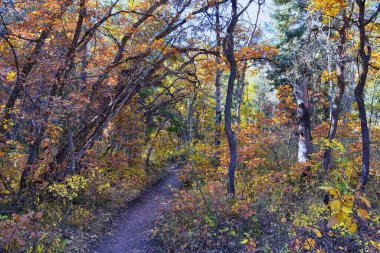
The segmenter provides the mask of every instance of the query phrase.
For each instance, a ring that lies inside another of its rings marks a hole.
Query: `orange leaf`
[[[371,208],[371,204],[369,200],[363,197],[359,196],[358,198],[369,208]]]
[[[370,218],[367,211],[363,209],[358,209],[357,212],[358,216],[363,219],[368,219]]]

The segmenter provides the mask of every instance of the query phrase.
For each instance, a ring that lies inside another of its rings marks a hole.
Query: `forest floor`
[[[95,244],[91,252],[102,253],[110,253],[129,252],[134,253],[141,252],[154,252],[154,248],[155,244],[152,238],[151,233],[154,223],[159,217],[162,212],[169,207],[170,202],[172,198],[172,192],[171,188],[178,188],[182,185],[177,178],[177,173],[179,166],[174,165],[168,168],[168,174],[162,181],[145,192],[141,194],[141,196],[132,202],[124,213],[121,213],[119,219],[113,224],[115,224],[110,233],[106,234],[102,240],[96,245]]]

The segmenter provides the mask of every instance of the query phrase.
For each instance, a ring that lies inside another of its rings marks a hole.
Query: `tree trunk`
[[[369,122],[370,128],[373,122],[372,117],[373,119],[374,113],[375,107],[374,109],[375,98],[375,96],[377,100],[378,99],[377,96],[378,96],[377,91],[378,93],[377,89],[378,85],[377,84],[374,88],[371,100],[371,106],[369,120]]]
[[[352,104],[355,99],[354,93],[354,89],[356,85],[355,82],[356,69],[355,66],[356,65],[353,61],[350,65],[349,79],[347,85],[348,85],[344,96],[343,99],[343,113],[342,111],[343,117],[343,122],[346,123],[347,121],[346,115],[347,113],[351,113],[352,109]]]
[[[240,126],[241,118],[241,106],[243,102],[244,96],[244,89],[246,84],[245,82],[246,72],[248,68],[248,63],[245,59],[244,63],[239,81],[238,87],[236,91],[237,95],[237,115],[236,124]],[[261,7],[265,2],[265,0],[261,1],[258,1],[258,6],[254,28],[248,40],[246,45],[247,47],[251,46],[254,37],[256,32],[260,13],[261,11]]]
[[[221,37],[220,39],[221,34],[221,30],[222,28],[220,23],[220,19],[219,4],[217,4],[216,7],[216,38],[218,54],[216,57],[216,68],[215,89],[215,99],[216,103],[215,112],[215,144],[218,148],[219,147],[221,143],[221,123],[222,119],[221,104],[221,83],[222,71],[220,67],[221,61],[221,56],[220,58],[222,44]]]
[[[193,145],[191,144],[193,137],[193,131],[192,126],[193,122],[194,110],[194,101],[190,102],[190,100],[188,100],[188,111],[187,126],[187,130],[188,134],[187,139],[189,146]]]
[[[308,101],[307,92],[308,90],[307,85],[308,79],[304,77],[304,79],[295,85],[294,84],[296,98],[297,98],[298,107],[297,111],[298,127],[298,131],[297,133],[299,138],[298,147],[298,162],[303,163],[307,162],[309,160],[309,156],[311,148],[310,121],[310,116],[308,106]]]
[[[338,89],[334,99],[330,108],[330,126],[328,134],[328,138],[330,142],[334,139],[337,131],[338,124],[341,108],[342,99],[344,95],[346,86],[345,79],[345,63],[343,62],[343,58],[345,53],[344,46],[346,42],[346,33],[347,23],[345,19],[342,27],[339,31],[340,39],[338,49],[338,63],[336,64],[337,84]],[[332,151],[330,147],[324,151],[322,164],[324,173],[326,175],[329,165],[332,159]],[[345,18],[345,11],[343,15]]]
[[[70,170],[69,172],[74,174],[76,171],[76,166],[75,151],[73,139],[72,126],[70,117],[68,114],[67,125],[68,139],[70,155]]]
[[[234,85],[237,73],[237,66],[235,58],[234,49],[234,31],[238,20],[237,11],[237,0],[231,0],[231,11],[232,17],[229,26],[228,25],[226,36],[223,45],[224,53],[229,64],[230,68],[225,108],[225,130],[227,137],[229,145],[229,150],[230,156],[228,176],[227,178],[228,184],[228,194],[235,196],[235,174],[237,157],[236,150],[236,142],[235,135],[232,129],[231,122],[231,113]]]
[[[331,49],[329,48],[327,52],[327,56],[328,62],[327,66],[329,79],[329,117],[330,125],[333,119],[333,113],[334,107],[333,102],[334,92],[333,88],[332,71],[331,54]]]
[[[157,131],[155,135],[151,141],[148,151],[145,163],[146,167],[149,167],[150,163],[150,158],[153,151],[153,145],[162,129],[164,128],[165,124],[167,121],[167,119],[165,119],[160,126]]]
[[[238,87],[240,87],[236,90],[237,96],[237,106],[236,110],[237,108],[236,114],[237,112],[236,119],[236,124],[239,125],[240,125],[241,119],[241,106],[243,102],[244,96],[245,81],[245,77],[247,69],[247,62],[245,62],[242,71],[241,76],[238,81],[239,83]]]
[[[45,130],[41,127],[39,127],[36,138],[32,145],[31,144],[29,154],[26,166],[21,175],[19,186],[19,193],[25,193],[25,191],[29,188],[30,184],[28,182],[28,178],[30,174],[31,169],[34,164],[39,153],[39,149],[44,135]]]
[[[358,107],[360,123],[361,123],[362,147],[362,166],[361,175],[359,180],[358,187],[363,191],[368,180],[369,175],[370,159],[370,141],[369,130],[367,120],[365,104],[363,95],[368,73],[369,67],[369,63],[371,55],[371,50],[365,28],[366,28],[365,11],[365,0],[356,0],[359,10],[359,14],[358,25],[360,37],[358,52],[360,57],[361,63],[361,71],[360,75],[359,80],[355,89],[355,97]]]
[[[302,103],[300,103],[299,106],[298,111],[302,111],[302,116],[298,117],[298,133],[299,137],[298,152],[298,162],[303,163],[307,162],[309,160],[309,156],[311,149],[311,145],[310,124],[310,116],[308,107],[306,106]]]

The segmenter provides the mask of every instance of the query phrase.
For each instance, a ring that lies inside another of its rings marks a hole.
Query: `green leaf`
[[[324,187],[318,187],[318,189],[327,190],[325,191],[334,190],[334,188],[332,187],[326,186],[322,186]]]

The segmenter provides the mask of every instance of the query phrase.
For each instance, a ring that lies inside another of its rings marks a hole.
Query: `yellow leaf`
[[[248,243],[248,239],[245,239],[241,241],[241,245],[242,243],[243,245]]]
[[[11,72],[8,72],[6,76],[6,80],[9,82],[11,82],[15,80],[16,73],[13,71],[9,71]]]
[[[128,2],[128,6],[133,9],[135,6],[134,0],[129,0]]]
[[[342,206],[342,211],[348,214],[352,214],[353,212],[351,208],[344,206],[343,208]]]
[[[352,217],[348,217],[345,222],[344,226],[346,229],[350,228],[350,227],[352,223]]]
[[[337,219],[337,223],[339,223],[343,221],[345,216],[344,213],[340,212],[339,211],[336,215]]]
[[[305,250],[306,249],[309,250],[314,248],[316,244],[314,239],[310,238],[307,238],[305,241],[303,246]]]
[[[341,207],[341,203],[340,200],[335,199],[330,202],[330,207],[331,211],[340,211]]]
[[[354,234],[357,230],[357,224],[356,223],[352,223],[349,229],[347,230],[352,234]]]
[[[317,187],[320,189],[324,190],[330,194],[331,195],[335,197],[338,197],[340,193],[339,190],[332,188],[334,187],[325,186],[323,187]]]
[[[320,231],[318,229],[314,228],[313,230],[314,232],[318,238],[322,237],[322,235]]]
[[[340,195],[340,191],[337,189],[335,189],[329,192],[329,193],[335,197],[338,197]]]
[[[358,216],[363,219],[368,219],[370,218],[367,211],[363,209],[358,209],[357,212]]]

